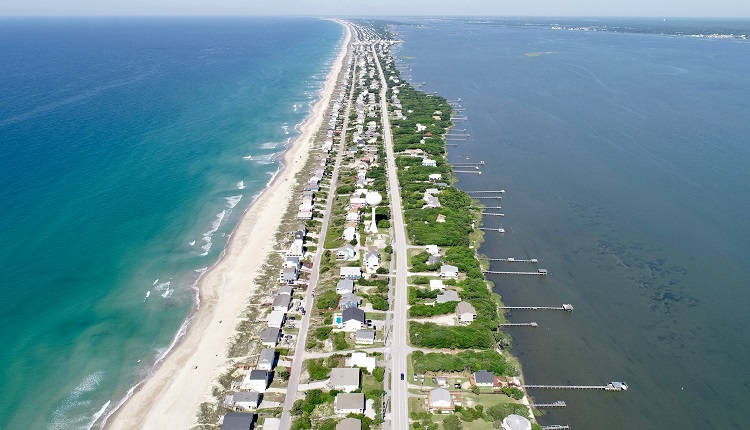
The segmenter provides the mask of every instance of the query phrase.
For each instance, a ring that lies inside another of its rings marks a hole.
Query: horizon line
[[[614,18],[667,19],[727,19],[750,20],[750,16],[678,16],[656,15],[485,15],[465,14],[437,15],[367,15],[363,14],[341,15],[319,14],[301,14],[297,15],[287,14],[151,14],[147,13],[141,14],[95,14],[12,14],[6,15],[0,14],[0,19],[9,18],[327,18],[350,19],[373,18],[379,19],[386,18]]]

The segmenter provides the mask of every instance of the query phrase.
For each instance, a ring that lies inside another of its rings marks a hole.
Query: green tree
[[[446,430],[462,430],[461,420],[455,415],[449,415],[443,422],[443,429]]]

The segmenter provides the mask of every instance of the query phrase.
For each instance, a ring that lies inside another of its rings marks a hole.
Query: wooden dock
[[[506,215],[503,213],[498,213],[482,212],[481,215],[494,216],[498,216],[503,217]]]
[[[565,401],[560,400],[552,403],[533,403],[528,406],[533,407],[538,409],[541,408],[563,408],[567,407]]]
[[[570,427],[567,425],[549,425],[547,426],[542,426],[541,428],[544,430],[570,430]]]
[[[483,191],[466,191],[466,193],[471,194],[501,194],[505,193],[505,190],[501,190],[491,191],[481,190]]]
[[[500,200],[503,198],[500,196],[495,196],[481,197],[473,196],[472,199],[482,200],[485,199],[496,199]]]
[[[479,229],[483,231],[495,231],[500,233],[504,233],[505,231],[504,229],[500,228],[496,228],[480,227]],[[486,271],[485,273],[487,273]]]
[[[535,310],[533,311],[550,310],[572,312],[574,309],[571,304],[564,304],[560,307],[548,307],[526,306],[522,306],[508,307],[510,306],[499,307],[499,309],[508,310]]]
[[[531,259],[526,259],[506,258],[489,258],[486,260],[491,261],[509,262],[530,263],[538,263],[538,259],[535,258]]]
[[[617,391],[628,391],[628,385],[623,382],[611,382],[607,384],[602,386],[594,385],[523,385],[522,388],[527,389],[561,389],[565,390],[567,389],[580,390],[594,390]]]
[[[499,206],[490,207],[492,206],[487,206],[483,208],[486,209],[496,209],[498,210],[503,208]]]
[[[481,175],[482,173],[482,172],[477,170],[475,171],[468,171],[454,170],[454,173],[463,173],[476,174]]]
[[[535,322],[530,322],[528,323],[507,323],[499,324],[500,327],[538,327],[538,324]]]
[[[507,275],[527,275],[546,276],[549,272],[545,269],[539,269],[538,271],[534,272],[509,271],[482,271],[486,274]]]

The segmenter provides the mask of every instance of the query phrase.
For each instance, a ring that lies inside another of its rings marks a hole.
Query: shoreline
[[[189,314],[180,329],[187,323],[186,333],[180,337],[177,333],[171,350],[161,361],[157,360],[152,375],[132,387],[121,403],[99,426],[111,429],[152,428],[189,428],[196,425],[196,416],[201,403],[211,399],[212,382],[225,370],[227,346],[236,333],[235,328],[248,304],[248,299],[262,287],[254,284],[254,280],[261,272],[266,255],[273,251],[276,244],[274,237],[280,225],[281,217],[292,201],[291,194],[295,185],[295,176],[306,165],[315,135],[325,119],[323,115],[330,103],[351,39],[350,28],[334,20],[345,28],[341,45],[309,114],[299,126],[300,134],[290,142],[279,161],[277,173],[244,212],[219,258],[199,280],[195,313]]]

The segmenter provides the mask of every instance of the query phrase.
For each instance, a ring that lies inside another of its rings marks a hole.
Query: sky
[[[516,0],[0,0],[0,16],[38,16],[59,15],[66,16],[97,15],[179,15],[333,15],[338,16],[427,15],[431,16],[450,15],[495,16],[631,16],[666,17],[750,17],[750,0]]]

